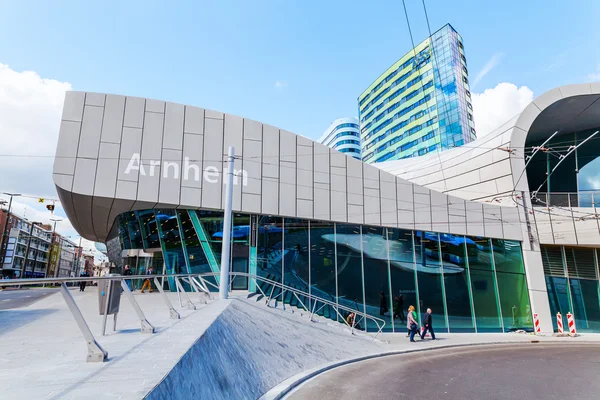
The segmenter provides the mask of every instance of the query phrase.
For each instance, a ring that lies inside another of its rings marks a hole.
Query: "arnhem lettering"
[[[201,175],[201,169],[197,164],[191,163],[189,157],[184,157],[181,178],[184,180],[192,179],[196,181],[200,181],[201,177],[209,184],[219,183],[221,173],[217,167],[213,166],[209,166],[205,167]],[[155,176],[156,167],[160,167],[162,161],[153,160],[141,162],[140,153],[134,153],[129,161],[124,173],[129,174],[133,171],[138,171],[141,176]],[[179,179],[180,175],[180,166],[178,162],[172,162],[164,161],[162,167],[162,174],[163,178],[168,178]],[[234,185],[238,185],[238,177],[242,177],[242,185],[247,187],[248,181],[247,173],[244,169],[238,170],[234,169]],[[226,179],[222,184],[226,184]],[[148,174],[146,171],[148,168]]]

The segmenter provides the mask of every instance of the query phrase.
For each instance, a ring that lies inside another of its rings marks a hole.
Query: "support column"
[[[219,295],[220,299],[228,299],[229,283],[230,260],[231,240],[232,210],[233,184],[233,180],[234,154],[235,150],[233,146],[230,146],[228,152],[228,158],[227,173],[224,178],[227,179],[226,184],[226,193],[224,215],[222,246],[221,261],[220,276]]]

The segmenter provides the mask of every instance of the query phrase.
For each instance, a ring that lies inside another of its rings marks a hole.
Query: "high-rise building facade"
[[[474,126],[471,96],[469,85],[467,65],[462,38],[451,25],[447,24],[415,47],[402,57],[373,82],[358,98],[362,157],[363,162],[371,163],[418,156],[434,151],[458,147],[475,139],[476,135]]]
[[[339,118],[332,122],[318,141],[318,142],[360,160],[361,156],[359,121],[355,118]]]

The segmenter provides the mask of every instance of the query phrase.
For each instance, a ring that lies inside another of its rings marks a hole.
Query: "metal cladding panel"
[[[297,149],[297,155],[298,161],[296,164],[297,184],[296,182],[297,190],[297,199],[308,200],[313,201],[313,150],[312,146],[307,146],[298,144]]]
[[[179,104],[167,103],[166,106],[164,126],[164,130],[163,149],[182,150],[183,142],[184,111],[184,106]]]
[[[415,225],[414,194],[413,184],[397,177],[396,183],[397,205],[398,223],[398,227],[408,229],[414,229]]]
[[[269,125],[263,125],[263,140],[262,144],[263,148],[262,155],[262,177],[279,178],[279,145],[280,139],[279,134],[279,130]]]
[[[501,207],[500,212],[501,212],[503,229],[503,237],[507,239],[518,240],[523,240],[522,227],[519,216],[519,209],[516,207],[505,206],[507,207]],[[533,221],[533,215],[530,215],[531,220]]]
[[[359,184],[363,182],[363,163],[351,157],[346,157],[347,185],[347,197],[348,205],[358,205],[363,206],[364,202],[363,193],[363,184]]]
[[[244,140],[248,140],[261,141],[262,139],[262,124],[256,121],[248,119],[244,119],[243,132]]]
[[[466,228],[466,207],[465,200],[456,197],[448,196],[448,212],[449,228],[449,232],[456,234],[460,234],[464,235],[467,233]]]
[[[86,94],[83,92],[67,92],[65,96],[65,102],[64,100],[62,119],[64,121],[70,121],[81,122],[83,117],[83,112],[85,96]]]
[[[115,195],[118,169],[120,145],[117,143],[106,143],[102,142],[100,145],[100,149],[95,181],[94,192],[94,196],[100,196],[109,198],[113,198]]]
[[[314,190],[313,218],[319,220],[331,220],[331,209],[330,209],[332,193],[330,191],[329,184],[315,183]]]
[[[85,105],[104,107],[106,95],[105,94],[97,93],[86,93],[85,100]]]
[[[137,182],[139,173],[141,147],[142,139],[142,129],[125,127],[123,129],[122,141],[120,149],[118,175],[118,179],[128,181]]]
[[[59,133],[59,137],[54,164],[54,173],[63,174],[68,174],[73,175],[75,171],[75,164],[81,126],[80,122],[67,121],[62,120]]]
[[[499,207],[492,206],[484,203],[483,205],[484,217],[484,231],[486,237],[495,238],[503,238],[503,231],[502,216],[501,211]]]
[[[224,121],[221,119],[205,118],[205,127],[203,155],[203,174],[202,207],[220,209],[221,205],[223,162],[223,135]]]
[[[283,130],[280,133],[280,137],[279,188],[279,214],[283,216],[296,216],[296,192],[297,188],[296,179],[296,135]]]
[[[261,209],[262,214],[269,215],[279,215],[279,182],[277,178],[263,177],[262,182],[262,196]]]
[[[66,175],[54,173],[53,176],[53,180],[54,182],[57,187],[69,192],[69,194],[72,190],[73,180],[73,175]]]
[[[449,233],[449,220],[448,197],[445,195],[436,191],[431,191],[431,206],[432,226],[432,230],[443,233]]]
[[[111,208],[113,203],[113,198],[94,196],[92,203],[93,208],[92,217],[92,222],[94,229],[95,233],[100,236],[107,236],[110,230],[111,226],[108,220],[110,215]]]
[[[345,163],[346,156],[343,158],[344,163],[343,166],[330,166],[331,172],[330,176],[331,182],[330,192],[331,196],[331,203],[330,207],[331,213],[331,220],[341,222],[348,222],[347,201],[347,177]],[[315,210],[315,214],[317,214],[317,210]],[[331,154],[332,158],[333,161],[333,154]]]
[[[116,193],[115,199],[136,200],[137,198],[137,191],[138,183],[136,182],[129,181],[117,180]]]
[[[260,141],[250,140],[244,140],[244,146],[243,169],[245,172],[245,183],[242,181],[242,206],[244,207],[243,203],[246,194],[259,195],[261,194],[261,179],[262,169],[261,171],[262,163],[262,145]]]
[[[180,150],[163,149],[163,168],[160,180],[158,203],[174,204],[177,205],[180,201],[180,189],[182,178],[181,167],[182,151]]]
[[[224,181],[222,187],[222,208],[225,207],[226,190],[227,176],[226,178],[227,166],[227,156],[230,146],[234,147],[236,159],[234,161],[234,182],[232,208],[235,211],[241,211],[242,189],[244,179],[243,174],[243,118],[233,115],[225,114],[224,125],[224,134],[223,155],[225,162],[223,163]]]
[[[397,227],[398,223],[396,190],[396,177],[386,172],[381,172],[380,178],[381,192],[381,222],[383,226],[393,227]]]
[[[184,135],[182,173],[181,186],[198,189],[202,189],[203,175],[202,163],[203,145],[204,139],[203,135],[185,133]]]
[[[78,158],[76,163],[75,172],[73,183],[73,192],[75,192],[83,195],[92,196],[94,191],[94,185],[96,174],[97,160],[94,159]]]
[[[185,133],[196,134],[204,134],[204,117],[205,111],[201,108],[190,106],[185,106],[184,131]]]
[[[313,148],[313,152],[314,180],[315,183],[330,184],[330,151],[333,151],[328,147],[315,142]],[[345,169],[345,163],[341,166]]]
[[[379,175],[380,170],[370,165],[363,163],[363,175],[364,221],[366,224],[375,225],[381,225],[381,201]]]
[[[313,217],[313,201],[309,200],[297,199],[297,217],[299,218],[312,219]]]
[[[181,187],[180,202],[180,206],[192,208],[199,208],[201,205],[201,189],[197,188],[189,187]]]
[[[164,114],[150,112],[146,112],[145,114],[142,140],[141,155],[142,160],[146,162],[151,161],[160,160],[162,153],[164,118]]]
[[[146,99],[146,106],[145,111],[148,112],[161,113],[165,113],[165,102],[163,101],[151,99]]]
[[[123,126],[127,127],[138,128],[143,128],[144,120],[145,99],[133,97],[127,97],[125,103],[125,110]]]
[[[158,163],[154,163],[153,161],[142,161],[140,168],[140,173],[138,183],[137,200],[148,202],[158,202],[159,183],[162,170],[159,159]],[[145,171],[144,175],[141,171]]]
[[[415,229],[422,231],[433,231],[431,216],[431,199],[430,190],[419,186],[413,186],[414,194],[414,199]]]
[[[101,142],[116,143],[120,143],[123,128],[123,124],[125,105],[125,96],[107,95],[104,110],[102,125]]]
[[[467,234],[470,236],[485,236],[484,228],[483,209],[483,204],[474,202],[466,201],[467,219]]]

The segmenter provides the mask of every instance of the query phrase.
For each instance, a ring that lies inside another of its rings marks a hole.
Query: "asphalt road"
[[[287,399],[351,400],[356,399],[413,399],[476,400],[539,399],[550,400],[559,399],[596,400],[600,398],[600,345],[526,344],[482,346],[428,351],[380,358],[352,364],[329,371],[305,383],[289,395]]]
[[[38,301],[58,291],[58,288],[37,288],[33,289],[11,290],[4,290],[0,291],[0,310],[5,310],[25,307]]]

